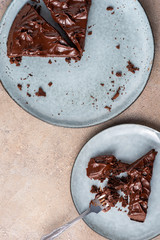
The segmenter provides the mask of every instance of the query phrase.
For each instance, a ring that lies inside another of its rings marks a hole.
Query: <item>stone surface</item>
[[[160,102],[160,68],[159,64],[160,60],[160,9],[159,0],[141,0],[142,5],[147,12],[153,31],[155,39],[155,60],[153,70],[149,81],[144,91],[135,103],[127,110],[109,122],[93,127],[81,129],[68,129],[52,126],[41,121],[31,116],[19,107],[8,95],[0,84],[0,107],[1,111],[0,118],[0,187],[1,191],[0,196],[0,240],[38,240],[42,235],[63,224],[77,216],[70,194],[70,177],[72,166],[77,155],[82,146],[94,135],[104,129],[113,125],[123,123],[136,123],[143,124],[156,129],[160,131],[160,110],[159,106]],[[61,240],[102,240],[104,238],[95,233],[81,221],[58,238]],[[0,16],[1,18],[11,0],[0,0]],[[160,240],[160,236],[155,239]],[[53,166],[56,162],[56,167]]]

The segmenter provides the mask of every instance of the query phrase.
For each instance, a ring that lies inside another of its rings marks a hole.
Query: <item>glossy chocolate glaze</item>
[[[110,155],[111,156],[107,155],[108,156],[101,156],[93,158],[91,158],[89,164],[88,162],[87,175],[90,179],[99,180],[102,182],[112,174],[114,175],[118,175],[122,172],[125,172],[127,169],[129,165],[130,164],[122,163],[122,162],[117,160],[114,156]]]
[[[48,8],[51,12],[53,18],[63,29],[67,34],[70,39],[75,45],[79,51],[82,56],[84,49],[87,23],[89,10],[91,5],[91,0],[44,0],[45,3]]]
[[[148,201],[151,190],[150,186],[150,182],[152,177],[153,165],[157,152],[153,149],[148,153],[144,156],[132,164],[131,165],[128,171],[129,178],[128,189],[128,193],[130,200],[129,207],[129,211],[128,216],[129,214],[130,219],[142,222],[144,222],[144,221],[146,217],[148,205]]]
[[[21,56],[31,56],[52,57],[67,57],[76,58],[80,56],[77,50],[69,46],[66,42],[53,27],[46,22],[37,12],[31,4],[26,4],[20,11],[16,17],[11,27],[8,39],[7,46],[7,53],[8,57],[13,58]]]

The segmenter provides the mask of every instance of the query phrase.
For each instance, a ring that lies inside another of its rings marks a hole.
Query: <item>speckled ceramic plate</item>
[[[146,240],[151,239],[160,233],[160,206],[159,202],[160,196],[160,189],[159,185],[160,181],[160,133],[154,130],[144,126],[131,124],[126,124],[110,128],[100,133],[94,137],[83,147],[78,156],[74,165],[71,178],[71,191],[74,203],[79,213],[80,213],[87,209],[91,200],[95,197],[90,192],[91,186],[94,185],[100,186],[99,181],[91,180],[86,176],[86,168],[91,157],[106,154],[112,154],[125,162],[130,163],[134,161],[146,153],[154,147],[158,152],[154,165],[154,166],[151,184],[151,192],[148,204],[148,211],[146,219],[144,223],[135,222],[130,220],[126,213],[118,211],[115,207],[106,213],[102,212],[96,215],[95,213],[89,215],[84,219],[88,226],[98,233],[107,238],[114,240]]]
[[[9,31],[16,14],[27,1],[25,0],[13,0],[1,22],[0,31],[0,78],[4,87],[12,98],[24,109],[40,119],[52,124],[69,127],[82,127],[94,125],[108,120],[114,117],[123,111],[135,101],[144,88],[149,77],[152,65],[154,53],[154,46],[152,32],[148,20],[144,11],[138,1],[132,0],[92,0],[92,4],[88,21],[88,32],[92,31],[91,35],[87,34],[86,38],[85,51],[81,60],[76,63],[73,61],[69,64],[62,58],[52,58],[52,64],[47,63],[50,58],[28,57],[23,57],[20,68],[10,64],[8,57],[6,55],[6,44]],[[128,60],[140,69],[134,74],[126,68]],[[38,97],[34,94],[41,86],[46,93],[46,97]],[[111,100],[120,86],[119,96],[115,101]],[[114,8],[111,12],[105,9],[110,5]],[[18,89],[17,84],[22,84],[22,92]],[[122,72],[122,77],[117,77],[115,73]],[[54,84],[50,87],[47,85],[50,81]],[[27,89],[27,84],[31,85]],[[27,91],[31,96],[27,96]],[[119,44],[120,49],[116,48]],[[107,108],[111,108],[111,111]]]

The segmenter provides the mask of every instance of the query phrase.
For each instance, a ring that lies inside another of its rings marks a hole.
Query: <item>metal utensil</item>
[[[79,216],[73,220],[64,225],[59,228],[55,229],[54,231],[47,235],[42,237],[41,240],[51,240],[56,238],[57,237],[66,230],[78,221],[86,216],[91,213],[95,213],[97,214],[106,207],[105,200],[105,194],[104,194],[98,198],[96,198],[93,200],[92,200],[89,208]]]

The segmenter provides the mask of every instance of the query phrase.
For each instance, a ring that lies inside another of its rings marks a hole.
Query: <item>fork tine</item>
[[[101,195],[98,197],[99,200],[105,197],[107,195],[105,194]]]
[[[93,204],[96,204],[94,205],[99,206],[103,209],[106,207],[107,207],[106,198],[105,200],[106,195],[104,194],[98,197],[93,200]]]

